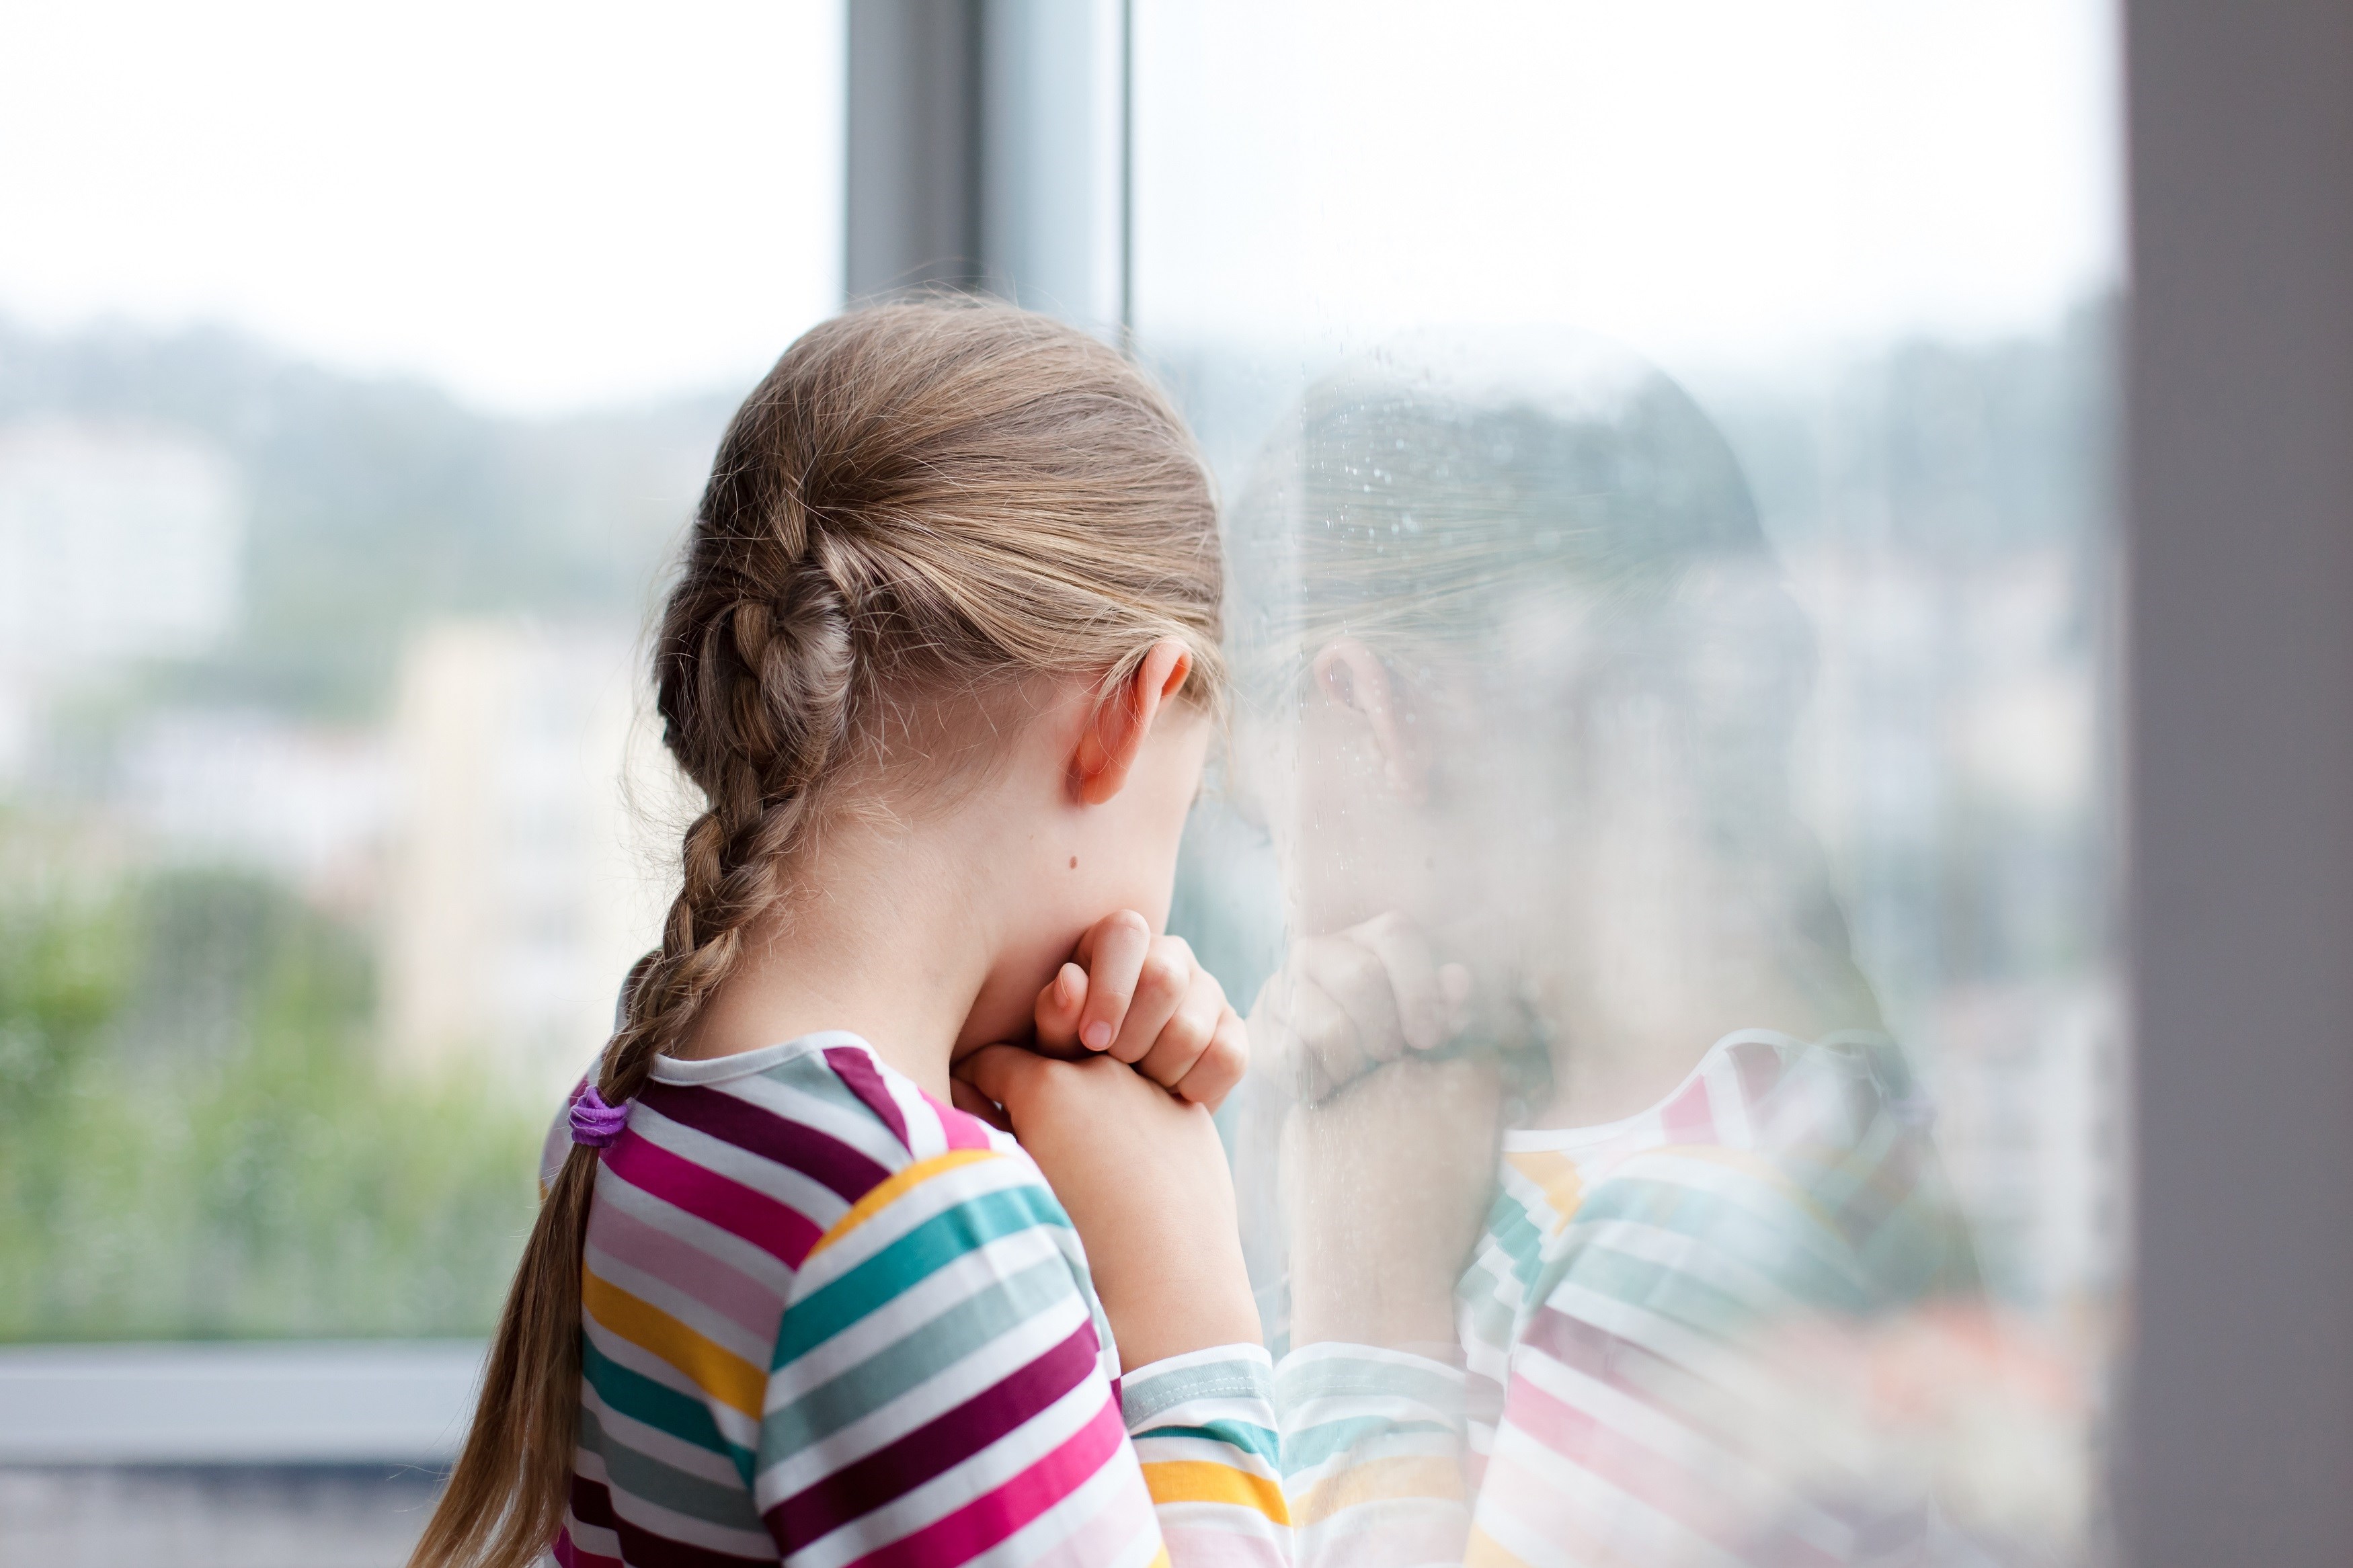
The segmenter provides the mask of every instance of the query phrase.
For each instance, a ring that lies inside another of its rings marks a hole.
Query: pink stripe
[[[1160,1538],[1155,1510],[1140,1470],[1129,1464],[1098,1473],[1097,1480],[1113,1483],[1108,1489],[1099,1487],[1089,1498],[1094,1508],[1083,1522],[1069,1529],[1059,1542],[1036,1545],[1020,1558],[1021,1568],[1100,1568],[1103,1563],[1134,1560],[1135,1547],[1144,1540]],[[1195,1568],[1197,1560],[1176,1552],[1172,1543],[1170,1555],[1186,1568]]]
[[[1534,1476],[1511,1461],[1505,1447],[1514,1435],[1540,1445],[1728,1552],[1735,1550],[1744,1533],[1725,1513],[1729,1492],[1723,1478],[1704,1474],[1709,1454],[1694,1456],[1700,1463],[1681,1462],[1609,1426],[1589,1412],[1567,1405],[1522,1377],[1513,1379],[1505,1435],[1499,1436],[1497,1455],[1488,1483],[1493,1487],[1501,1471],[1533,1480]],[[1781,1542],[1791,1555],[1776,1557],[1775,1562],[1830,1563],[1832,1560],[1800,1540],[1792,1538]],[[1521,1489],[1507,1485],[1507,1497]]]
[[[773,1341],[782,1311],[777,1289],[754,1279],[676,1234],[658,1228],[608,1204],[594,1208],[587,1240],[593,1249],[688,1292],[695,1300],[764,1339]]]
[[[944,1105],[925,1092],[923,1098],[938,1117],[947,1146],[951,1150],[984,1149],[991,1147],[986,1125],[977,1119],[949,1105]]]
[[[1125,1433],[1116,1407],[1107,1402],[1093,1418],[1064,1443],[987,1494],[924,1527],[855,1561],[860,1568],[944,1568],[963,1563],[1011,1535],[1076,1490],[1125,1445]]]
[[[568,1528],[560,1528],[556,1538],[551,1546],[551,1552],[562,1568],[628,1568],[621,1558],[593,1553],[577,1546],[573,1540]]]
[[[845,1084],[889,1127],[902,1145],[913,1149],[902,1113],[865,1050],[849,1047],[825,1047],[822,1055]]]
[[[648,1194],[699,1216],[797,1268],[822,1232],[809,1217],[764,1194],[676,1154],[639,1135],[626,1135],[605,1152],[604,1168]]]
[[[1712,1143],[1716,1142],[1714,1120],[1710,1107],[1706,1078],[1703,1076],[1694,1079],[1662,1110],[1662,1121],[1671,1143]]]

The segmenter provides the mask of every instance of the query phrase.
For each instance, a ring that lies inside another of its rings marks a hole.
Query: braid
[[[684,835],[681,888],[665,920],[662,946],[640,960],[640,978],[625,997],[624,1022],[605,1053],[598,1089],[608,1103],[618,1104],[641,1089],[654,1059],[681,1044],[711,995],[732,972],[741,953],[743,932],[773,910],[785,892],[784,867],[809,816],[812,796],[849,731],[856,692],[856,664],[849,604],[826,563],[845,561],[854,549],[810,552],[784,576],[787,595],[780,604],[746,596],[702,620],[693,685],[694,705],[718,732],[702,784],[711,805]],[[801,526],[778,528],[778,541],[811,541],[815,533],[798,505],[786,506]]]

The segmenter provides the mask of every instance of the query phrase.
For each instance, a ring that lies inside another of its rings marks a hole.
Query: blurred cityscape
[[[530,1154],[549,1110],[604,1039],[617,979],[657,929],[676,792],[641,715],[637,652],[645,613],[733,400],[724,395],[536,424],[478,416],[427,386],[338,377],[219,331],[158,336],[116,328],[57,338],[0,330],[0,1338],[483,1331],[530,1208]]]
[[[0,969],[2,1336],[482,1331],[529,1206],[527,1152],[551,1104],[602,1040],[617,977],[654,933],[682,797],[659,760],[637,680],[644,618],[730,403],[723,396],[536,424],[475,416],[427,387],[340,378],[223,334],[0,336],[0,837],[9,942]],[[1819,643],[1820,667],[1798,780],[1881,1001],[1936,1091],[1940,1140],[2003,1297],[2041,1312],[2094,1311],[2113,1285],[2121,1230],[2115,1017],[2105,983],[2108,860],[2101,672],[2109,584],[2105,313],[2086,308],[2050,338],[1965,348],[1920,343],[1782,382],[1695,386],[1738,450]],[[1272,951],[1267,874],[1237,825],[1205,819],[1195,835],[1179,914],[1238,997],[1252,994]],[[1267,374],[1265,354],[1176,347],[1159,357],[1232,490],[1297,377]],[[214,1147],[165,1110],[216,1104],[244,1132]]]

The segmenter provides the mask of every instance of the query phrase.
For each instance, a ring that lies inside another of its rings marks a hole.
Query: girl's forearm
[[[1237,1237],[1207,1233],[1153,1238],[1141,1247],[1133,1245],[1098,1248],[1089,1240],[1090,1256],[1109,1252],[1113,1268],[1097,1269],[1095,1282],[1126,1371],[1185,1353],[1222,1346],[1261,1343],[1261,1323]]]

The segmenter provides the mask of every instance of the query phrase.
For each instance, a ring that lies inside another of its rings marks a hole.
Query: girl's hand
[[[1439,963],[1421,931],[1405,916],[1390,911],[1330,936],[1309,939],[1293,945],[1282,969],[1263,985],[1246,1027],[1261,1067],[1303,1103],[1318,1103],[1373,1068],[1415,1051],[1433,1051],[1457,1037],[1469,1022],[1472,983],[1471,973],[1461,963]]]
[[[1172,1094],[1106,1053],[1064,1061],[1014,1046],[995,1045],[973,1052],[955,1067],[956,1099],[977,1096],[1002,1107],[1003,1118],[1043,1173],[1078,1231],[1125,1370],[1190,1351],[1260,1340],[1259,1321],[1240,1248],[1233,1193],[1222,1145],[1207,1109]]]
[[[1038,1047],[1048,1055],[1072,1059],[1094,1052],[1133,1066],[1149,1079],[1213,1111],[1244,1075],[1249,1062],[1248,1036],[1239,1014],[1228,1004],[1220,984],[1199,964],[1183,938],[1153,935],[1148,922],[1135,910],[1121,910],[1102,919],[1081,938],[1073,958],[1039,994],[1033,1010]]]

